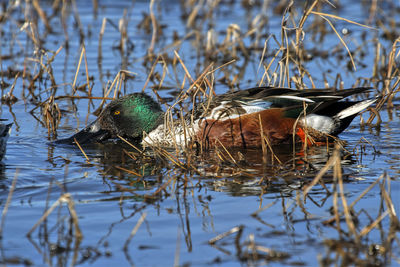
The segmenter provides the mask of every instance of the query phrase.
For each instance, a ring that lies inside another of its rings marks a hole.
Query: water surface
[[[46,103],[51,95],[58,96],[72,95],[72,88],[83,42],[85,46],[92,94],[101,97],[121,68],[135,73],[122,84],[122,94],[142,91],[155,59],[146,56],[151,43],[151,32],[137,26],[148,24],[149,5],[148,1],[99,1],[97,10],[91,1],[76,1],[76,7],[66,5],[64,30],[60,12],[55,12],[50,1],[40,1],[40,5],[50,20],[52,32],[48,32],[37,12],[29,13],[24,3],[10,1],[2,4],[2,14],[8,14],[1,23],[1,56],[2,80],[11,85],[3,89],[3,95],[9,92],[15,76],[10,70],[21,72],[13,93],[19,100],[11,105],[1,104],[1,117],[14,123],[0,177],[0,203],[3,210],[15,176],[16,185],[4,222],[1,243],[1,262],[7,265],[64,266],[69,265],[120,266],[238,266],[249,265],[292,266],[297,265],[313,266],[344,262],[397,266],[399,262],[399,244],[397,240],[389,244],[390,252],[379,251],[386,243],[392,220],[387,215],[376,228],[360,239],[359,251],[354,252],[354,237],[349,232],[345,220],[341,222],[342,235],[335,226],[323,223],[332,217],[333,196],[333,172],[329,171],[323,178],[329,193],[320,185],[315,186],[306,198],[302,198],[304,186],[311,181],[333,153],[333,148],[318,147],[310,149],[307,155],[298,147],[293,155],[291,147],[274,148],[282,164],[270,159],[263,163],[261,150],[232,151],[232,155],[240,161],[237,166],[219,157],[216,151],[193,155],[177,154],[182,162],[194,162],[194,169],[180,167],[150,151],[143,157],[132,159],[123,151],[136,152],[121,142],[84,147],[89,162],[77,147],[53,146],[50,142],[57,137],[67,137],[97,117],[91,113],[100,105],[100,100],[74,99],[55,99],[63,114],[56,135],[48,133],[39,103]],[[187,17],[194,8],[177,1],[161,1],[152,7],[162,30],[154,47],[154,55],[163,55],[144,91],[155,97],[152,88],[170,105],[183,83],[184,90],[190,86],[181,65],[165,64],[178,53],[192,77],[196,78],[213,61],[216,68],[236,58],[234,63],[214,72],[215,89],[218,93],[255,86],[263,79],[264,70],[259,65],[265,40],[269,38],[264,64],[268,64],[278,49],[271,33],[280,41],[282,14],[277,12],[279,4],[268,4],[263,8],[259,1],[246,9],[239,3],[222,2],[214,9],[198,2],[199,14],[191,25]],[[395,209],[398,213],[400,200],[399,167],[400,132],[398,100],[393,109],[382,108],[380,127],[361,127],[358,117],[341,137],[346,143],[342,152],[342,167],[346,200],[350,203],[381,176],[382,188],[377,184],[354,207],[358,214],[357,232],[370,224],[387,208],[382,196],[382,189],[388,190]],[[311,73],[315,86],[335,85],[339,74],[340,86],[351,87],[358,82],[382,90],[382,74],[374,74],[374,64],[378,43],[382,54],[389,53],[394,40],[385,37],[382,29],[375,31],[338,20],[332,20],[339,31],[345,29],[351,33],[343,36],[356,60],[357,70],[348,69],[350,59],[333,32],[323,36],[318,30],[307,29],[304,44],[313,57],[304,64]],[[373,13],[360,1],[341,1],[336,9],[324,4],[322,11],[376,27],[381,21],[389,28],[389,14],[398,25],[398,2],[379,3],[379,12]],[[217,47],[222,44],[232,24],[236,25],[250,54],[247,58],[239,46],[226,48],[229,53],[218,52],[207,54],[202,44],[210,29],[216,34]],[[83,237],[79,243],[66,202],[59,206],[27,237],[29,231],[49,208],[67,193],[71,195]],[[28,75],[34,76],[40,69],[39,60],[45,62],[62,46],[51,65],[57,88],[53,91],[50,74],[36,80],[30,92]],[[257,16],[268,21],[257,32],[258,36],[246,35]],[[117,30],[124,17],[128,36],[121,51],[121,33]],[[77,87],[86,83],[86,69],[82,66],[77,78]],[[107,19],[99,58],[99,35],[103,19]],[[39,32],[41,46],[36,45],[29,35],[30,30]],[[38,29],[23,24],[28,20],[37,21]],[[216,237],[229,231],[233,232],[210,245]],[[131,238],[131,232],[144,217],[142,223]],[[174,36],[183,41],[172,45]],[[81,96],[88,95],[86,90],[76,92]],[[238,50],[235,58],[231,49]]]

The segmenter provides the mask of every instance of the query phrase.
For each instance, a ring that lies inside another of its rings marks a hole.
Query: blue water
[[[288,175],[290,167],[269,166],[266,173],[272,182],[269,187],[259,183],[263,168],[259,150],[243,152],[247,159],[245,165],[254,178],[246,176],[228,164],[221,164],[213,153],[198,158],[198,174],[190,173],[151,154],[148,159],[130,160],[123,152],[123,148],[132,151],[129,147],[119,144],[87,148],[89,163],[78,149],[49,145],[54,136],[48,134],[46,127],[34,117],[44,120],[35,102],[46,101],[50,94],[51,83],[47,74],[44,79],[35,83],[35,100],[28,92],[28,80],[19,77],[13,94],[20,100],[10,106],[2,104],[0,117],[14,123],[0,177],[0,209],[4,208],[15,175],[18,179],[4,222],[3,236],[0,242],[0,262],[11,265],[12,260],[36,266],[65,266],[69,265],[90,266],[173,266],[176,262],[180,266],[254,266],[258,265],[283,266],[302,264],[309,266],[318,265],[321,258],[338,256],[326,244],[326,240],[340,240],[337,230],[321,223],[331,217],[330,210],[334,199],[320,186],[316,186],[301,207],[297,201],[297,195],[302,194],[301,185],[315,176],[316,171],[305,171],[305,165],[298,164],[296,175]],[[103,90],[121,69],[137,73],[123,85],[123,93],[137,92],[143,89],[153,61],[146,62],[145,56],[152,36],[137,27],[149,9],[148,1],[107,1],[100,1],[98,11],[93,10],[92,1],[76,1],[76,8],[83,28],[89,76],[93,77],[93,96],[103,96]],[[390,188],[394,209],[399,213],[400,183],[399,151],[400,147],[398,101],[390,112],[385,108],[380,112],[383,122],[380,129],[366,127],[361,129],[358,117],[340,138],[348,143],[344,148],[358,153],[342,163],[344,175],[349,178],[345,181],[346,196],[349,203],[354,200],[370,185],[382,175],[390,176]],[[183,8],[179,1],[156,3],[154,11],[164,32],[155,46],[155,53],[164,53],[164,58],[174,58],[174,49],[178,52],[191,75],[196,78],[209,63],[196,45],[194,34],[181,44],[170,47],[174,30],[181,38],[195,29],[203,34],[213,26],[220,44],[224,40],[227,27],[233,23],[238,24],[242,33],[247,32],[251,20],[262,13],[261,6],[246,11],[239,2],[233,4],[223,3],[213,13],[213,18],[206,21],[199,17],[194,27],[189,27],[181,16]],[[340,61],[335,54],[329,55],[340,43],[335,34],[328,34],[322,43],[313,42],[309,30],[304,41],[306,48],[314,48],[328,52],[328,59],[317,57],[306,63],[317,87],[325,87],[324,78],[333,86],[337,74],[341,75],[344,87],[351,87],[358,78],[371,78],[375,51],[373,39],[378,37],[387,53],[391,48],[391,42],[382,38],[382,30],[370,30],[338,20],[332,20],[340,31],[344,28],[351,30],[344,38],[353,52],[363,42],[361,36],[366,33],[365,57],[355,53],[357,71],[348,71],[345,49],[338,52],[346,58]],[[55,96],[70,95],[81,51],[81,43],[72,8],[67,14],[68,50],[59,16],[50,20],[54,33],[47,34],[39,18],[39,31],[45,51],[56,51],[60,46],[65,45],[51,65],[58,88]],[[24,20],[24,3],[20,3],[5,21],[0,24],[5,37],[0,40],[1,55],[14,55],[1,61],[2,71],[9,69],[25,70],[32,75],[37,74],[39,54],[46,61],[53,53],[39,53],[26,33],[20,29]],[[237,77],[236,89],[257,85],[264,71],[258,67],[264,41],[272,33],[280,40],[281,15],[273,13],[273,4],[264,11],[269,21],[257,50],[253,52],[247,61],[239,51],[237,62],[215,72],[216,91],[220,93],[229,90],[223,79]],[[66,137],[96,118],[92,113],[101,102],[95,99],[88,115],[88,99],[72,100],[56,99],[63,114],[57,133],[59,137]],[[382,205],[379,184],[362,198],[355,207],[356,211],[365,210],[359,216],[358,231],[378,217]],[[47,209],[56,202],[64,192],[72,196],[83,237],[81,244],[76,241],[69,211],[66,204],[56,208],[28,239],[26,235]],[[125,11],[128,19],[128,37],[134,48],[121,54],[115,47],[119,45],[120,34],[108,21],[102,43],[102,61],[98,61],[99,32],[104,17],[117,26]],[[367,24],[368,10],[360,1],[342,1],[336,10],[326,6],[322,11]],[[258,246],[282,253],[281,257],[266,262],[262,259],[241,258],[248,241],[253,239]],[[185,73],[180,65],[175,72],[170,64],[163,85],[172,89],[158,91],[163,98],[173,99],[175,88],[180,87]],[[387,234],[389,221],[387,216],[382,222],[382,232],[375,229],[362,241],[363,245],[382,244],[381,238]],[[320,169],[328,159],[322,147],[311,150],[309,160]],[[386,14],[398,14],[398,3],[385,2],[372,21],[380,19]],[[399,243],[392,242],[393,256],[389,256],[384,264],[394,266],[399,264]],[[241,236],[236,232],[211,245],[207,241],[238,226],[244,227]],[[268,43],[268,57],[264,63],[268,64],[278,47],[271,38]],[[146,217],[124,251],[124,246],[141,215]],[[83,64],[77,80],[78,86],[87,82]],[[51,1],[41,1],[41,6],[48,15],[52,13]],[[230,60],[219,53],[215,60],[216,68]],[[145,174],[142,178],[121,170],[116,166]],[[145,91],[154,96],[150,87],[159,85],[151,80]],[[368,141],[363,152],[358,142],[363,137]],[[160,62],[155,69],[161,77],[164,67]],[[280,152],[281,159],[290,159],[291,153]],[[243,37],[244,45],[252,44],[251,37]],[[251,215],[259,209],[271,205],[255,217]],[[15,78],[1,77],[11,84]],[[199,14],[204,14],[210,8],[201,8]],[[165,187],[159,194],[153,195],[160,187]],[[84,92],[78,91],[77,95],[86,96]],[[1,94],[9,92],[9,86]],[[327,182],[328,190],[333,185]]]

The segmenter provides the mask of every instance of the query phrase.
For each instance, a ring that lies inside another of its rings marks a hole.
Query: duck
[[[159,103],[146,93],[133,93],[111,101],[103,110],[97,119],[71,137],[57,140],[58,144],[75,144],[102,143],[112,139],[122,138],[140,142],[144,146],[183,147],[189,144],[197,144],[209,149],[217,146],[232,147],[260,147],[265,141],[272,145],[293,143],[324,144],[335,138],[347,128],[354,118],[377,101],[378,97],[361,100],[347,100],[351,96],[368,92],[372,88],[360,87],[342,90],[328,89],[306,89],[300,90],[288,88],[268,87],[254,87],[248,89],[222,94],[195,105],[192,111],[187,113],[183,119],[176,120],[173,124],[167,123],[166,116]]]
[[[11,128],[12,124],[13,123],[7,124],[0,123],[0,161],[3,159],[6,153],[6,151],[7,141],[11,132]]]

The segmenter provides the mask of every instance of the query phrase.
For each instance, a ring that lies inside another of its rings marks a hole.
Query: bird
[[[0,161],[2,160],[6,152],[7,141],[9,137],[11,130],[12,123],[8,124],[6,124],[0,123]]]
[[[97,119],[80,131],[68,138],[56,140],[57,144],[84,144],[96,142],[100,143],[120,137],[141,142],[143,146],[183,147],[189,144],[196,144],[206,148],[212,148],[217,146],[234,147],[260,147],[265,140],[271,145],[287,144],[291,143],[326,144],[347,128],[355,117],[377,101],[378,97],[361,100],[345,100],[350,96],[367,92],[372,88],[360,87],[342,90],[328,89],[306,89],[302,90],[276,87],[255,87],[219,95],[198,104],[181,119],[177,119],[173,124],[167,123],[166,116],[159,103],[146,93],[133,93],[111,101],[103,110]]]

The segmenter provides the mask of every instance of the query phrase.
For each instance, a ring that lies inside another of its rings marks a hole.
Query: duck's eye
[[[119,115],[121,113],[120,110],[118,110],[114,112],[114,115]]]

